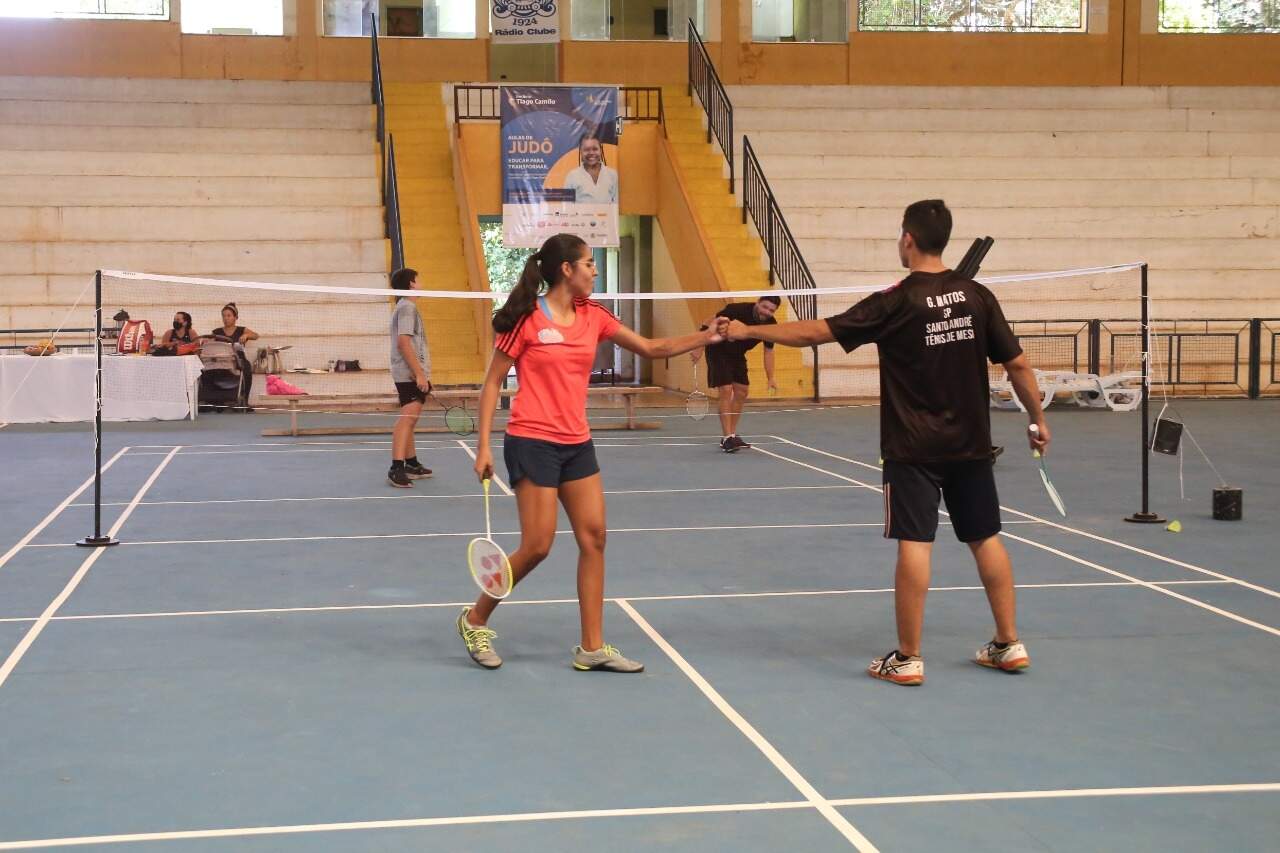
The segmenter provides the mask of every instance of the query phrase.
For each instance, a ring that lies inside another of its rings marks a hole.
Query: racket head
[[[462,407],[454,406],[445,407],[444,416],[444,421],[447,428],[453,433],[460,436],[468,436],[474,432],[475,426],[473,417]]]
[[[1051,501],[1060,515],[1066,519],[1067,513],[1063,500],[1050,479],[1042,456],[1037,450],[1033,455],[1039,459],[1039,473],[1042,484]]]
[[[492,598],[500,600],[506,598],[511,592],[513,585],[513,576],[508,557],[501,547],[490,539],[479,537],[470,541],[467,550],[468,566],[474,581],[483,593]]]
[[[696,421],[702,420],[709,412],[709,398],[703,392],[695,390],[686,398],[686,412],[689,417]]]

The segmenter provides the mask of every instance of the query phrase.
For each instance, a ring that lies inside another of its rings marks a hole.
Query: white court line
[[[75,590],[93,565],[107,549],[100,547],[92,550],[72,577],[32,626],[0,667],[0,688],[4,684],[17,665],[60,608]],[[156,468],[136,493],[130,506],[126,507],[107,533],[114,538],[147,492],[180,448],[174,448]]]
[[[1068,553],[1059,549],[1003,531],[1002,536],[1048,552],[1073,562],[1145,587],[1164,595],[1184,602],[1247,626],[1280,637],[1280,629],[1247,618],[1235,613],[1161,587],[1155,583],[1143,580],[1119,571]],[[880,493],[883,488],[860,482],[855,479],[762,449],[760,452],[784,461],[824,473],[841,480],[862,485]],[[1236,580],[1222,575],[1219,579],[1233,582]],[[940,510],[943,515],[948,513]]]
[[[140,506],[227,504],[293,502],[390,501],[471,498],[484,497],[482,492],[455,494],[433,494],[300,497],[143,501]],[[676,489],[604,490],[605,495],[673,494],[711,492],[792,491],[821,491],[854,489],[859,487],[845,484],[834,485],[707,487]],[[102,506],[123,506],[128,502],[104,502]],[[92,507],[93,503],[75,503],[72,507]],[[514,497],[504,494],[498,497]],[[1034,523],[1030,522],[1009,522],[1014,523]]]
[[[819,793],[813,785],[753,726],[733,708],[695,668],[624,599],[617,599],[616,603],[692,682],[703,694],[787,779],[802,795],[847,841],[861,853],[878,853],[877,848]]]
[[[34,527],[0,558],[0,568],[4,567],[8,562],[56,519],[67,507],[72,505],[75,500],[94,483],[95,477],[91,476],[57,506],[40,522]],[[113,455],[101,468],[104,473],[120,458],[131,449],[126,446]]]
[[[55,616],[52,621],[93,621],[100,620],[309,613],[428,609],[467,606],[475,602],[469,601],[387,604],[341,605],[187,611],[173,611]],[[735,593],[700,593],[639,596],[625,596],[628,601],[668,601],[839,596],[894,593],[893,587],[852,589],[771,591]],[[1047,582],[1014,585],[1018,589],[1056,589],[1136,587],[1141,585],[1122,581],[1096,581],[1092,582]],[[505,600],[506,605],[551,605],[578,604],[576,597],[563,599]],[[979,584],[928,588],[931,593],[985,590]],[[1162,582],[1162,585],[1221,585],[1229,582],[1207,579]],[[1,617],[0,623],[25,623],[35,621],[35,617]],[[617,602],[616,598],[605,598],[609,602]]]
[[[514,496],[513,490],[508,486],[495,469],[491,473],[492,478],[499,486],[507,496]],[[456,443],[470,456],[474,462],[477,458],[475,451],[462,440],[458,439]]]
[[[387,446],[373,447],[356,446],[346,447],[299,447],[284,445],[272,445],[247,449],[241,449],[234,445],[228,445],[232,449],[185,450],[180,456],[270,454],[327,453],[369,453],[386,452]],[[606,448],[627,449],[657,447],[701,447],[716,448],[715,438],[706,437],[704,442],[677,442],[673,441],[637,443],[616,443],[609,439],[595,440],[596,449]],[[165,455],[163,450],[136,450],[134,455],[145,456],[156,456]],[[452,445],[422,448],[428,451],[455,450]],[[759,441],[758,444],[781,444],[786,442],[778,441]],[[503,447],[503,442],[496,442],[491,447],[498,448]]]
[[[175,545],[265,543],[272,542],[356,541],[363,540],[421,539],[456,537],[479,537],[480,531],[443,531],[445,532],[327,535],[169,540],[144,540],[123,542],[120,547]],[[673,533],[801,529],[882,528],[884,522],[838,522],[834,523],[799,523],[787,524],[666,527],[609,528],[606,533]],[[74,547],[71,543],[34,543],[27,548],[57,548]],[[493,531],[491,536],[520,536],[518,531]],[[557,529],[554,535],[569,535],[573,530]]]
[[[281,441],[272,442],[185,444],[180,446],[187,448],[287,447],[310,446],[336,446],[377,445],[387,449],[391,444],[390,440],[300,441]],[[456,440],[443,438],[433,439],[418,435],[415,439],[416,445],[441,445],[427,449],[439,449],[452,448]],[[614,441],[642,441],[652,439],[652,435],[604,435],[593,440]],[[667,440],[703,439],[715,446],[716,438],[710,435],[664,435],[660,438]],[[152,450],[157,449],[166,450],[179,445],[171,444],[140,444],[132,446],[136,450],[147,449]],[[777,435],[764,437],[778,439]]]
[[[0,842],[0,850],[19,850],[111,844],[250,837],[347,831],[421,828],[627,817],[647,817],[760,812],[809,809],[816,807],[808,801],[747,803],[548,812],[536,812],[301,825],[268,826],[38,839],[23,841]],[[1150,796],[1220,795],[1280,792],[1280,783],[1243,783],[1210,785],[1015,791],[834,799],[827,801],[831,806],[848,807],[883,805],[918,805],[935,803]]]
[[[1138,547],[1116,540],[1066,525],[1013,508],[1001,506],[1003,510],[1066,532],[1114,546],[1137,554],[1222,580],[1226,580],[1246,588],[1274,597],[1280,598],[1279,591]],[[779,439],[784,443],[851,464],[877,471],[882,471],[879,467],[795,442],[779,436],[770,436]]]

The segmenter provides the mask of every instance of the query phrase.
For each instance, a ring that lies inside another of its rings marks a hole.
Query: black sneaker
[[[739,448],[734,440],[734,436],[726,436],[720,440],[720,448],[727,453],[736,453]]]
[[[393,486],[399,488],[412,488],[412,483],[406,469],[401,467],[394,467],[389,470],[388,475],[388,482]]]
[[[737,449],[747,449],[752,447],[752,445],[746,442],[739,436],[735,434],[729,438],[736,446]]]
[[[406,463],[404,470],[408,478],[412,480],[429,478],[433,476],[432,470],[425,467],[420,464],[412,465]]]

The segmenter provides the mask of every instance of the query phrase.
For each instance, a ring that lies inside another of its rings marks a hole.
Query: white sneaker
[[[872,677],[903,686],[918,686],[923,684],[924,678],[924,666],[922,657],[914,656],[902,658],[896,650],[874,660],[868,666],[868,674]]]
[[[997,648],[994,639],[977,650],[974,660],[978,665],[1010,672],[1025,670],[1030,664],[1029,656],[1024,645],[1019,640],[1012,641],[1003,649]]]

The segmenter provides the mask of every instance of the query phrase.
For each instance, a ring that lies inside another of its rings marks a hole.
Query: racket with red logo
[[[513,575],[507,555],[492,539],[490,513],[490,481],[487,477],[483,482],[485,509],[486,532],[485,537],[472,539],[467,548],[468,567],[473,578],[483,593],[495,599],[503,599],[509,595],[513,587]]]

